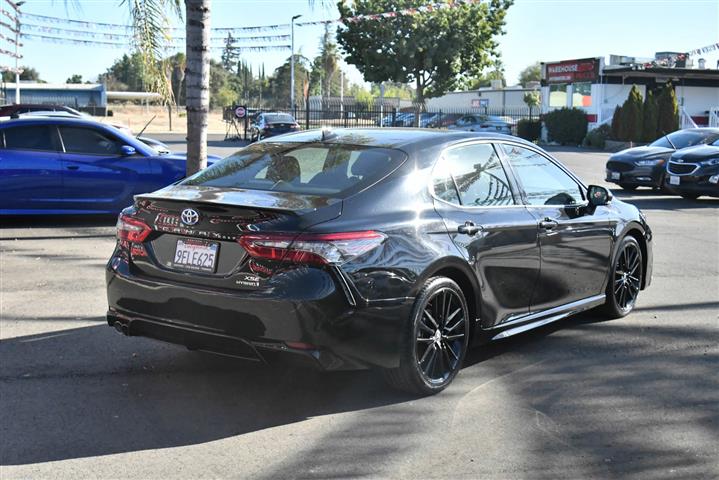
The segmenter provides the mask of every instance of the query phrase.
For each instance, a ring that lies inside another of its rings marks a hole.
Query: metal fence
[[[522,119],[539,119],[539,108],[531,110],[527,107],[501,108],[480,107],[476,108],[424,110],[415,106],[401,108],[397,106],[385,105],[366,105],[360,104],[346,105],[334,103],[321,104],[317,101],[303,107],[272,109],[257,107],[247,107],[247,118],[239,121],[234,118],[234,107],[226,107],[224,118],[228,125],[227,138],[243,137],[248,138],[251,121],[259,112],[272,112],[287,113],[293,116],[302,129],[310,129],[326,127],[335,128],[379,127],[390,128],[394,127],[425,128],[447,128],[454,125],[461,117],[474,116],[480,123],[485,120],[502,121],[507,123],[516,135],[516,124]]]

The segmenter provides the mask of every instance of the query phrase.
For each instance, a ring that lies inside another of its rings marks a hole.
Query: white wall
[[[444,110],[465,110],[474,108],[480,109],[472,106],[472,100],[485,99],[489,100],[488,109],[495,109],[504,107],[511,109],[526,109],[527,107],[523,100],[524,94],[531,90],[523,89],[506,89],[498,90],[473,90],[461,92],[452,92],[436,98],[431,98],[426,101],[427,110],[431,111]]]
[[[708,110],[714,107],[719,107],[719,87],[687,87],[676,85],[675,92],[679,105],[683,105],[687,113],[691,116],[706,116]]]

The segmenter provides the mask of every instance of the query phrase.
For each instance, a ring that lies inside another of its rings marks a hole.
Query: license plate
[[[203,272],[214,273],[219,249],[219,243],[196,239],[178,239],[174,258],[172,263],[173,267],[194,271]]]
[[[611,176],[610,178],[614,180],[619,180],[621,176],[620,172],[611,172]]]
[[[673,185],[680,185],[680,177],[676,176],[670,176],[669,181],[670,184]]]

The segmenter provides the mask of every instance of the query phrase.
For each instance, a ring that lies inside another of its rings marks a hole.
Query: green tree
[[[146,82],[145,67],[146,67],[141,53],[134,51],[131,55],[124,54],[111,65],[106,72],[98,76],[99,82],[105,84],[108,90],[135,91],[146,91],[145,86]]]
[[[78,74],[74,74],[68,78],[65,83],[70,84],[79,84],[83,83],[82,76],[83,75]]]
[[[528,106],[530,113],[530,120],[532,117],[533,109],[540,105],[541,99],[539,91],[533,91],[524,93],[523,99],[524,103]]]
[[[524,69],[520,72],[519,77],[519,82],[522,86],[526,87],[529,82],[539,82],[541,78],[541,66],[539,62],[535,62]]]
[[[658,112],[657,103],[651,90],[648,90],[647,95],[644,102],[643,111],[642,141],[647,142],[651,142],[657,138]]]
[[[679,112],[678,105],[674,89],[671,83],[667,83],[662,90],[657,100],[658,120],[657,130],[658,135],[664,135],[679,129]]]
[[[311,93],[316,95],[321,93],[324,97],[331,96],[339,96],[341,88],[341,74],[339,66],[340,59],[337,50],[337,45],[333,42],[332,33],[327,25],[320,41],[320,53],[314,60],[312,64],[312,69],[310,77],[310,89]]]
[[[496,36],[502,34],[507,10],[513,0],[493,0],[489,2],[459,4],[452,8],[386,18],[348,22],[338,29],[337,38],[339,44],[347,55],[346,61],[356,66],[367,81],[378,83],[388,81],[415,84],[416,101],[422,105],[426,98],[441,95],[462,83],[464,79],[479,76],[497,55],[498,44]],[[341,1],[337,4],[341,18],[425,6],[426,2],[422,0],[357,0],[351,3]]]
[[[477,89],[491,86],[494,80],[501,80],[503,87],[507,85],[506,79],[504,73],[504,66],[500,58],[496,58],[493,62],[490,70],[470,80],[468,85],[470,89]]]
[[[269,81],[269,87],[271,91],[272,99],[271,103],[274,107],[283,108],[288,106],[290,97],[290,57],[279,67],[274,72]],[[304,84],[310,77],[309,60],[300,54],[295,54],[295,99],[302,99],[304,96]]]
[[[621,131],[620,135],[624,141],[639,142],[642,140],[643,126],[642,128],[643,118],[643,100],[640,92],[636,85],[633,85],[626,100],[622,106]]]
[[[398,98],[402,100],[412,100],[415,96],[415,91],[409,85],[395,82],[384,82],[384,98]],[[380,84],[373,84],[371,87],[371,94],[375,97],[380,97],[381,89]]]
[[[236,46],[234,44],[235,40],[230,31],[225,40],[225,45],[222,52],[221,57],[221,63],[224,69],[228,71],[233,71],[234,68],[236,68],[239,58],[239,53]]]
[[[616,105],[612,118],[611,125],[611,138],[616,141],[622,140],[622,128],[621,124],[622,118],[622,109],[620,105]]]
[[[21,66],[22,71],[20,74],[19,79],[22,81],[33,81],[37,82],[44,83],[40,78],[39,72],[35,68],[27,66]],[[15,82],[15,78],[16,76],[14,72],[4,71],[2,74],[2,81],[7,83],[8,82]]]

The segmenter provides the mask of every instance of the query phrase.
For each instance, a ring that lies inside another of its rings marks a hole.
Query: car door
[[[62,166],[59,154],[59,144],[54,127],[33,124],[2,128],[2,135],[0,153],[0,210],[48,210],[64,208]]]
[[[539,278],[531,304],[531,311],[539,311],[603,294],[605,286],[613,241],[608,207],[602,206],[591,212],[587,209],[585,188],[566,170],[552,159],[536,149],[511,143],[502,143],[502,151],[522,190],[523,201],[539,223],[539,241],[541,253],[541,266]]]
[[[148,171],[148,158],[140,154],[124,155],[121,148],[124,144],[119,138],[102,129],[89,126],[59,125],[58,128],[64,151],[60,154],[64,169],[63,189],[66,200],[73,209],[103,211],[112,211],[123,208],[131,203],[133,194],[138,193],[138,189],[143,190],[140,186],[141,180],[140,172]]]
[[[480,318],[484,329],[528,313],[532,294],[539,273],[540,263],[536,219],[521,203],[493,145],[485,142],[473,142],[449,148],[442,155],[433,172],[433,185],[435,209],[444,220],[449,235],[475,272],[481,289]]]

